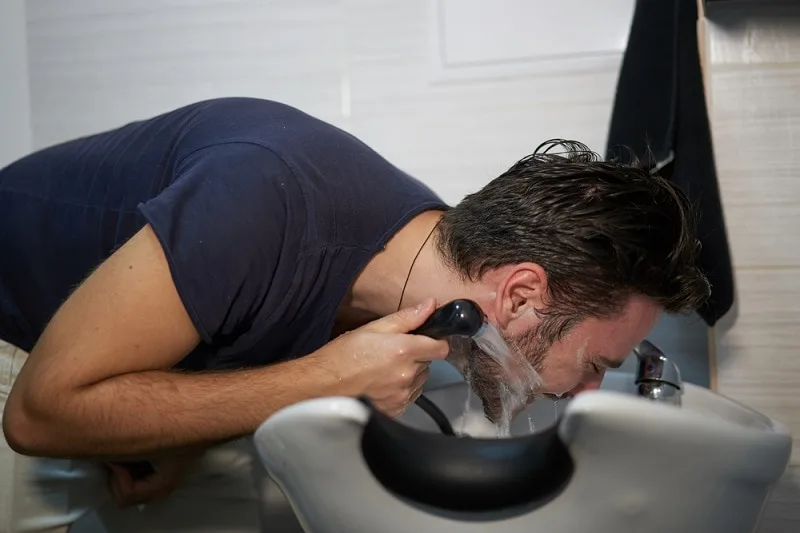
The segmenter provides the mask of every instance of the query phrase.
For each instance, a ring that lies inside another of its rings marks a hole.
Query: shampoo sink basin
[[[539,400],[514,420],[511,439],[480,439],[443,436],[429,416],[414,405],[398,420],[384,420],[365,403],[351,398],[323,398],[293,405],[273,415],[255,433],[255,443],[261,461],[287,498],[306,533],[390,533],[421,532],[572,533],[579,531],[618,533],[673,533],[677,532],[748,533],[755,531],[766,499],[788,464],[792,439],[783,426],[760,413],[703,388],[683,383],[681,406],[655,402],[636,395],[633,374],[608,373],[601,390],[582,393],[572,400],[559,402],[557,412],[551,400]],[[461,381],[425,393],[449,417],[458,433],[468,390]],[[474,399],[469,408],[479,412],[481,403]],[[536,431],[531,435],[529,417]]]

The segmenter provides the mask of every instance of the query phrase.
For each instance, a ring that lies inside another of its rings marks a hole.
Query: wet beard
[[[482,401],[486,417],[494,423],[499,423],[505,416],[512,418],[540,396],[541,382],[541,374],[550,344],[543,343],[536,329],[514,339],[500,333],[514,354],[526,354],[524,359],[519,355],[515,355],[509,363],[509,369],[505,368],[482,350],[472,341],[463,340],[460,344],[454,345],[454,353],[460,353],[450,361],[458,368],[468,381],[473,391]],[[523,368],[526,361],[531,367]]]

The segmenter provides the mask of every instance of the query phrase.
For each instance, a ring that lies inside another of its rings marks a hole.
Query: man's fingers
[[[381,333],[407,333],[421,326],[436,309],[436,303],[433,298],[429,298],[416,306],[403,309],[395,313],[388,315],[373,322],[366,327],[370,330]]]
[[[129,505],[128,496],[132,490],[133,484],[132,478],[129,471],[124,467],[120,465],[112,463],[105,464],[109,469],[109,478],[108,487],[118,506],[125,507]]]
[[[423,389],[424,385],[427,380],[429,376],[429,369],[426,364],[417,374],[414,379],[410,387],[411,391],[411,402],[415,401]]]
[[[436,301],[432,297],[415,306],[407,308],[372,322],[365,327],[366,330],[378,333],[395,334],[407,334],[419,328],[436,310]],[[409,339],[402,342],[406,343],[404,351],[417,362],[429,362],[436,359],[446,359],[449,354],[449,344],[447,340],[437,340],[421,335],[414,335],[414,340]]]
[[[133,486],[133,479],[128,469],[123,466],[113,463],[109,463],[108,465],[112,472],[112,476],[122,492],[129,492]]]
[[[131,500],[136,503],[145,503],[160,498],[169,494],[172,490],[171,485],[166,484],[163,480],[153,475],[153,477],[136,481],[130,495]]]
[[[431,342],[430,348],[425,348],[422,355],[415,358],[416,362],[421,363],[426,365],[435,360],[445,360],[448,356],[450,352],[450,348],[448,342],[445,340],[437,340],[425,338],[425,340]]]
[[[109,477],[109,489],[119,507],[123,508],[148,503],[154,500],[166,498],[177,488],[179,477],[169,468],[163,469],[157,464],[153,464],[153,473],[145,477],[135,478],[129,469],[122,465],[107,463],[110,472]]]
[[[118,483],[116,477],[113,472],[109,469],[108,481],[107,485],[110,492],[114,500],[118,505],[122,505],[122,497]]]

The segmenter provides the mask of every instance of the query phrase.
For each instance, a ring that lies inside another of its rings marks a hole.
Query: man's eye
[[[601,369],[600,368],[596,363],[592,362],[591,365],[595,373],[599,374],[601,373]]]

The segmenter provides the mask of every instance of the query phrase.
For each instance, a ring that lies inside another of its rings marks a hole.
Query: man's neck
[[[351,322],[361,323],[396,312],[399,305],[406,307],[415,305],[430,297],[436,298],[438,305],[459,297],[469,297],[468,288],[446,263],[436,248],[434,233],[442,211],[426,211],[415,217],[395,234],[386,245],[384,250],[375,255],[355,281],[347,299],[340,310],[340,317],[352,327],[359,325]]]

